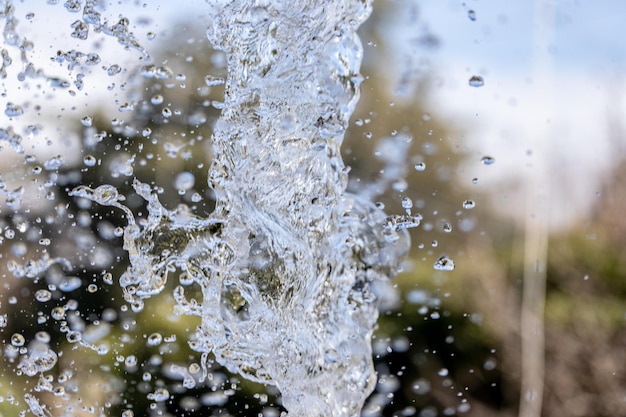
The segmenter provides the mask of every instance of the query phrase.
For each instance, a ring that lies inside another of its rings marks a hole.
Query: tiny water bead
[[[20,347],[24,345],[25,344],[25,340],[24,336],[18,333],[16,333],[11,336],[11,344],[16,347]]]
[[[152,104],[155,105],[159,105],[163,103],[164,101],[164,99],[163,95],[159,94],[152,96],[151,101]]]
[[[64,308],[62,307],[56,306],[58,307],[53,308],[51,312],[51,317],[55,320],[63,320],[65,317],[66,312]]]
[[[110,76],[114,76],[118,74],[122,71],[122,69],[119,65],[115,64],[113,64],[107,68],[107,74]]]
[[[407,212],[407,214],[410,214],[413,204],[412,200],[408,197],[403,197],[402,200],[402,206]]]
[[[476,21],[477,18],[476,13],[474,10],[468,10],[468,18],[472,21]]]
[[[464,200],[462,204],[463,208],[469,210],[469,209],[473,209],[476,205],[475,201],[473,200]]]
[[[40,342],[43,343],[47,344],[48,343],[51,341],[51,338],[49,333],[45,331],[40,331],[35,334],[35,339]]]
[[[169,399],[170,398],[170,394],[168,390],[164,388],[160,388],[151,393],[150,392],[147,396],[148,399],[159,402],[165,401]]]
[[[426,167],[426,164],[423,162],[421,162],[414,165],[414,169],[419,172],[425,171]]]
[[[453,259],[447,256],[443,255],[442,254],[435,262],[433,266],[435,270],[442,271],[451,271],[455,269],[455,264]]]
[[[93,123],[93,117],[91,116],[85,116],[81,118],[81,124],[86,127],[91,127]]]
[[[35,292],[35,299],[40,302],[45,302],[49,301],[52,297],[52,293],[50,291],[43,289],[41,289]]]
[[[472,75],[474,76],[471,76],[468,82],[470,87],[480,87],[484,86],[484,80],[482,76],[476,75]]]
[[[147,345],[150,346],[157,346],[161,344],[163,340],[162,334],[158,333],[152,333],[147,339]]]
[[[5,110],[5,114],[9,117],[14,117],[21,116],[24,112],[22,106],[10,102],[6,104]]]
[[[185,171],[178,174],[175,179],[173,184],[175,189],[186,191],[192,189],[195,184],[195,176],[191,172]]]
[[[71,277],[66,277],[62,281],[58,287],[58,289],[64,292],[70,292],[75,290],[81,287],[82,283],[81,279],[78,277],[75,276]]]
[[[91,167],[95,166],[97,162],[97,159],[92,155],[87,155],[83,158],[83,162],[86,166]]]
[[[483,158],[482,156],[481,163],[484,165],[493,165],[495,162],[495,158],[491,156],[484,156]]]

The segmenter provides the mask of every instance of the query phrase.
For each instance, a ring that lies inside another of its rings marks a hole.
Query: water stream
[[[372,363],[371,338],[378,316],[375,282],[393,278],[409,245],[405,228],[419,225],[420,216],[402,215],[388,216],[364,197],[346,192],[348,173],[339,150],[359,95],[362,48],[356,31],[371,12],[371,0],[330,0],[301,2],[236,0],[214,7],[207,35],[212,45],[227,56],[227,77],[210,77],[209,85],[224,84],[224,97],[211,139],[213,155],[207,178],[217,204],[209,217],[201,217],[185,204],[169,210],[158,200],[157,185],[133,180],[133,190],[147,202],[147,216],[139,216],[120,191],[112,184],[80,185],[68,191],[75,204],[84,205],[87,200],[119,211],[126,217],[122,244],[130,263],[119,279],[124,299],[134,312],[141,312],[154,296],[168,288],[168,278],[177,280],[173,292],[176,314],[196,316],[200,323],[187,341],[201,357],[201,377],[186,376],[182,384],[189,389],[206,380],[212,357],[233,373],[279,388],[284,406],[292,416],[357,416],[377,381]],[[23,349],[24,341],[18,342],[19,372],[29,376],[44,375],[57,364],[58,356],[43,335]],[[75,29],[94,30],[113,36],[123,45],[137,50],[149,64],[150,56],[122,23],[113,27],[98,19],[96,3],[88,1]],[[12,261],[8,268],[17,276],[37,277],[56,264],[68,272],[73,268],[64,259],[46,256],[24,263]],[[86,348],[100,349],[69,324],[65,328],[68,338]],[[23,397],[31,412],[42,416],[50,413],[30,391]],[[5,13],[5,37],[11,21],[10,13]],[[14,146],[23,147],[25,140],[13,139]],[[68,59],[90,59],[74,55]]]

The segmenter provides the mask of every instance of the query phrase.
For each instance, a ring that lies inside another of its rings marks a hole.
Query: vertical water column
[[[370,338],[377,318],[376,299],[370,288],[372,282],[392,276],[409,245],[402,230],[386,227],[386,215],[371,204],[345,192],[348,177],[339,150],[358,97],[362,49],[356,30],[371,12],[371,2],[358,0],[310,1],[234,1],[217,12],[208,36],[212,44],[227,54],[228,69],[222,115],[215,127],[213,138],[215,156],[208,179],[217,196],[216,210],[211,217],[221,225],[220,237],[235,256],[225,269],[212,266],[208,278],[214,290],[204,290],[203,319],[193,346],[200,351],[212,351],[221,364],[254,380],[279,386],[285,406],[294,416],[357,416],[375,381],[371,357]]]

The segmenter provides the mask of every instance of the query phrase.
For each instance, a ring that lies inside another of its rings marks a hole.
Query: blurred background
[[[381,316],[373,344],[379,382],[363,412],[363,416],[626,416],[626,224],[622,212],[626,199],[624,103],[626,48],[620,36],[626,4],[619,2],[536,1],[507,4],[493,0],[440,1],[376,0],[373,13],[360,32],[364,48],[362,95],[341,151],[351,169],[350,189],[384,204],[388,213],[403,213],[402,199],[407,196],[424,219],[419,228],[411,229],[412,249],[400,275],[381,288]],[[198,376],[200,357],[187,346],[186,337],[197,324],[192,318],[176,316],[170,290],[148,301],[145,311],[134,313],[125,306],[116,281],[127,265],[120,230],[126,223],[120,211],[76,201],[67,194],[74,186],[112,184],[128,197],[125,204],[141,217],[146,205],[131,189],[132,178],[160,187],[160,201],[170,209],[184,202],[199,216],[208,216],[215,203],[205,181],[211,158],[211,124],[217,119],[223,88],[205,77],[226,75],[224,56],[212,50],[205,36],[210,7],[204,1],[95,4],[116,31],[80,33],[83,2],[23,2],[4,9],[0,108],[5,108],[0,127],[1,256],[0,321],[3,359],[0,365],[0,415],[15,416],[35,393],[51,415],[162,416],[278,416],[282,410],[277,390],[245,381],[214,365],[207,380],[187,389],[184,376]],[[20,366],[25,346],[34,339],[49,345],[58,355],[58,365],[48,372],[30,375]],[[441,255],[455,262],[453,271],[434,267]],[[154,67],[146,67],[144,49],[152,56]],[[81,342],[71,338],[73,329],[83,333]],[[56,258],[69,259],[72,273]]]

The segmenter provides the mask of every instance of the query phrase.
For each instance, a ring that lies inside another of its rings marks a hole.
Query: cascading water
[[[127,221],[122,235],[131,266],[119,278],[125,300],[139,313],[147,299],[165,290],[168,273],[179,277],[173,293],[177,313],[199,317],[200,324],[188,340],[192,348],[201,354],[205,378],[210,354],[224,367],[249,379],[279,387],[285,408],[294,416],[357,416],[375,383],[370,340],[378,315],[373,283],[393,277],[409,247],[404,228],[419,225],[419,216],[387,216],[367,199],[346,192],[348,172],[339,153],[342,140],[359,95],[362,50],[356,30],[371,12],[371,0],[331,0],[304,2],[235,0],[223,6],[214,6],[213,22],[207,34],[210,42],[227,56],[227,78],[211,78],[214,84],[224,83],[224,101],[211,138],[214,156],[209,172],[209,185],[215,193],[216,208],[208,218],[197,217],[187,205],[169,211],[158,201],[156,187],[135,180],[132,187],[147,203],[148,216],[139,221],[132,209],[124,205],[125,197],[113,185],[79,186],[69,192],[78,204],[87,200],[124,211]],[[28,376],[43,374],[54,367],[58,359],[45,340],[36,340],[29,345],[18,368]],[[9,265],[17,276],[37,276],[56,262],[70,269],[62,258],[44,258],[36,262]],[[96,27],[149,56],[126,30],[114,31],[89,14],[83,25]],[[23,397],[33,414],[46,415],[34,394]],[[87,347],[98,349],[68,327],[65,332]],[[182,383],[189,388],[197,383],[190,375]]]

